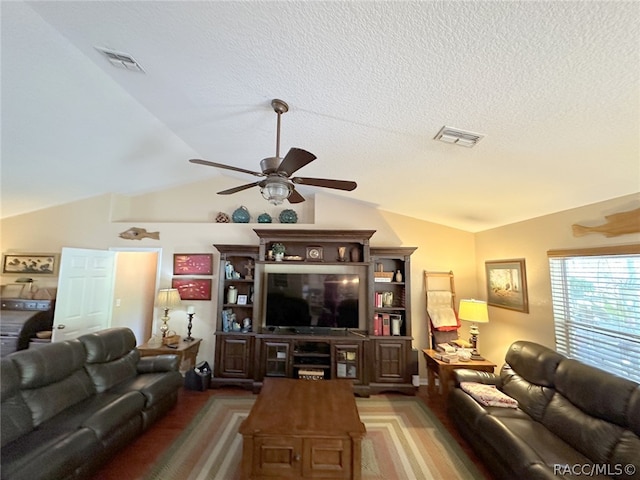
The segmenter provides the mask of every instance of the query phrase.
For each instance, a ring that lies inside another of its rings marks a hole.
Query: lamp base
[[[479,352],[475,351],[473,351],[471,355],[471,360],[478,361],[482,361],[486,359],[480,355]]]

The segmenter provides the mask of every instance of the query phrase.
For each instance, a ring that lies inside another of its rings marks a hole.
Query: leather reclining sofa
[[[463,436],[497,479],[522,479],[605,478],[640,479],[640,385],[633,382],[573,360],[543,346],[530,342],[518,341],[512,344],[506,355],[506,363],[498,374],[461,369],[455,371],[455,386],[448,400],[448,414]],[[482,405],[461,388],[461,382],[474,382],[493,385],[518,402],[517,408]]]
[[[73,340],[51,344],[35,349],[23,350],[2,358],[0,374],[1,386],[1,479],[6,480],[72,479],[89,477],[118,450],[129,443],[176,404],[179,390],[183,383],[176,354],[140,358],[133,332],[127,328],[113,328],[86,335]]]

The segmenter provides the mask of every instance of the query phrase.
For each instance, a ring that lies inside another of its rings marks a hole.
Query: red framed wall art
[[[212,296],[211,294],[212,290],[212,279],[188,278],[172,278],[172,288],[177,288],[182,300],[211,300]]]
[[[173,271],[174,275],[213,275],[213,254],[197,254],[187,253],[185,254],[174,254],[173,259]]]

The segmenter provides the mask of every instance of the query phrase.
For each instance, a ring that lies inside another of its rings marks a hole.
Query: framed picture
[[[174,254],[173,259],[173,269],[174,275],[213,275],[213,254]]]
[[[59,254],[12,254],[8,253],[3,255],[2,272],[4,274],[34,275],[51,276],[56,275],[58,267]]]
[[[238,295],[237,302],[238,305],[247,305],[248,296],[246,295]]]
[[[212,283],[212,279],[188,278],[172,278],[172,288],[178,289],[180,296],[182,300],[211,300]]]
[[[514,259],[510,260],[485,261],[485,265],[487,286],[487,301],[488,305],[517,311],[525,313],[529,312],[527,287],[526,276],[525,259]]]

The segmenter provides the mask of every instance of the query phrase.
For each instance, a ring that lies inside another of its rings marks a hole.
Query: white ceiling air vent
[[[138,62],[130,55],[126,53],[116,51],[101,47],[94,47],[105,56],[112,65],[118,68],[145,73],[144,70]]]
[[[476,145],[485,135],[466,131],[451,127],[443,126],[434,139],[447,143],[454,144],[470,148]]]

